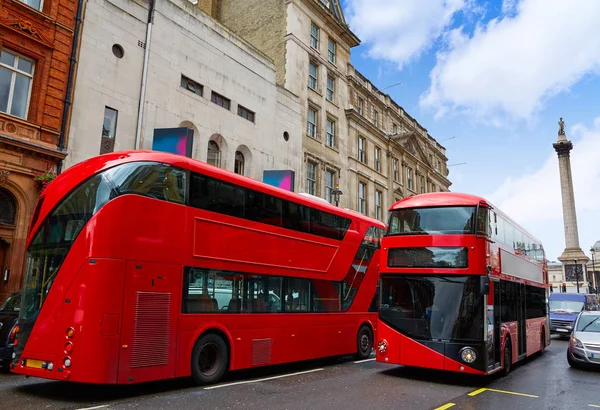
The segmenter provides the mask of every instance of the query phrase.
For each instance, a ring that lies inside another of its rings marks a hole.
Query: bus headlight
[[[461,350],[461,359],[466,363],[470,364],[474,362],[476,360],[477,356],[476,352],[471,348],[470,347],[466,347]]]
[[[64,360],[64,365],[67,369],[68,368],[71,366],[71,359],[68,357],[67,356]]]
[[[388,344],[386,340],[385,339],[380,341],[379,342],[377,348],[379,353],[381,354],[385,354],[387,352]]]

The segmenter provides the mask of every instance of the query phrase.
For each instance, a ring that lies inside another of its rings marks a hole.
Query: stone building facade
[[[0,59],[0,285],[0,302],[9,294],[21,287],[27,229],[40,192],[34,183],[34,174],[50,174],[56,171],[58,163],[65,157],[63,121],[73,39],[76,23],[75,19],[78,3],[74,0],[0,0],[0,44],[2,49]]]
[[[333,203],[333,190],[338,184],[342,192],[340,206],[357,210],[383,221],[387,220],[387,208],[399,198],[420,193],[448,190],[451,183],[448,179],[447,160],[444,148],[432,138],[422,126],[387,95],[379,91],[350,64],[350,50],[361,42],[349,29],[338,0],[246,0],[242,2],[234,0],[204,0],[201,6],[217,14],[221,22],[245,38],[274,60],[277,73],[277,82],[299,96],[302,108],[303,138],[303,162],[299,187],[301,191],[322,197]]]
[[[195,5],[185,0],[167,0],[156,2],[149,44],[145,44],[149,3],[137,0],[89,0],[86,7],[74,102],[67,161],[68,166],[104,152],[139,148],[152,150],[154,129],[184,127],[193,130],[193,157],[262,181],[263,169],[300,170],[301,146],[301,110],[298,96],[276,83],[276,72],[273,61],[249,43],[212,18],[216,11],[211,4],[204,2]],[[136,142],[145,47],[149,48],[147,75],[141,131]]]

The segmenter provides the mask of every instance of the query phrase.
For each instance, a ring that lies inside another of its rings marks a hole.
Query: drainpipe
[[[81,18],[84,0],[78,0],[77,12],[76,14],[75,21],[74,38],[73,38],[71,55],[69,59],[70,63],[70,67],[67,82],[66,95],[65,95],[59,141],[57,146],[58,150],[63,151],[65,147],[64,145],[68,114],[70,113],[70,108],[72,103],[71,98],[74,77],[77,59],[76,59],[78,50],[79,36],[82,20]],[[58,160],[57,167],[57,174],[61,174],[63,160]]]
[[[148,63],[150,46],[153,14],[154,10],[155,0],[150,0],[149,5],[146,36],[144,57],[142,79],[137,124],[135,140],[135,149],[139,151],[140,147],[141,132],[143,120],[143,112],[145,104],[145,95],[147,79]]]

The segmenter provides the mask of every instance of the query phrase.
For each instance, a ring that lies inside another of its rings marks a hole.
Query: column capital
[[[561,157],[568,157],[570,156],[570,152],[573,148],[573,145],[571,141],[562,141],[554,143],[553,142],[553,146],[558,155],[559,159]]]

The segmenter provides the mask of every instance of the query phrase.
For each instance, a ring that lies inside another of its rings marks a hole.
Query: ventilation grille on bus
[[[170,339],[169,335],[170,323],[170,301],[171,295],[168,293],[146,292],[137,292],[136,306],[135,311],[135,322],[134,337],[132,346],[130,366],[132,368],[166,365],[169,358],[169,345]]]
[[[266,339],[253,339],[252,366],[265,365],[271,363],[271,339],[270,338]]]

